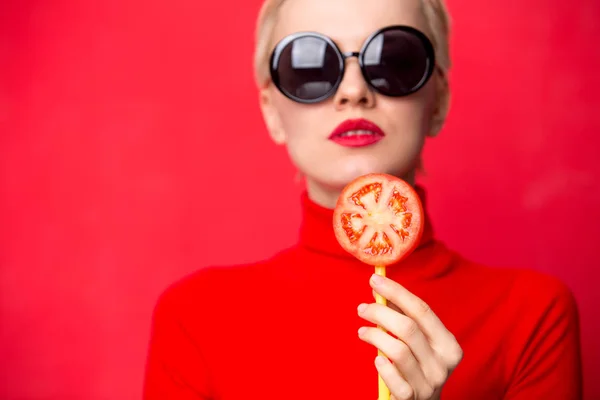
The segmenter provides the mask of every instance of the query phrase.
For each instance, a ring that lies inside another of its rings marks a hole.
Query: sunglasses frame
[[[374,32],[366,39],[359,52],[342,52],[335,42],[327,36],[316,32],[298,32],[287,36],[277,43],[270,57],[270,73],[271,79],[279,91],[290,99],[299,103],[310,104],[321,102],[333,96],[338,89],[343,79],[345,72],[345,59],[352,57],[357,57],[363,77],[371,89],[380,94],[389,97],[404,97],[414,93],[421,89],[432,76],[436,65],[434,48],[428,37],[422,32],[412,27],[404,25],[395,25],[382,28]],[[420,82],[409,92],[397,95],[382,93],[378,88],[371,84],[370,80],[366,72],[366,67],[364,63],[365,52],[368,47],[377,36],[390,30],[398,30],[406,32],[415,36],[420,40],[423,45],[427,55],[427,66],[424,74]],[[325,94],[315,99],[303,99],[295,96],[284,89],[280,84],[279,75],[277,70],[282,52],[293,41],[304,37],[314,37],[322,40],[334,49],[338,59],[340,72],[337,80],[330,90]]]

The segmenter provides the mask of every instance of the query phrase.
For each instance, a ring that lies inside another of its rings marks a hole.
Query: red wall
[[[263,257],[294,242],[298,220],[298,187],[284,151],[270,144],[258,113],[251,69],[253,23],[259,0],[237,2],[108,0],[94,2],[9,0],[0,2],[0,177],[0,399],[128,399],[139,398],[151,310],[157,295],[169,282],[203,265],[237,263]],[[600,3],[595,0],[482,2],[450,0],[455,22],[452,114],[444,134],[429,143],[426,153],[431,210],[440,237],[470,257],[495,265],[525,265],[560,277],[574,290],[581,309],[587,399],[600,398],[600,346],[595,339],[600,333],[595,306],[600,305],[598,240],[600,236],[600,164],[595,160],[600,142],[600,53],[598,49]],[[244,225],[250,230],[230,238],[238,207],[249,208]]]

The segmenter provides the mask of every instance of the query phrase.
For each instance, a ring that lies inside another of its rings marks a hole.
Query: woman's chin
[[[364,163],[355,163],[351,164],[339,165],[326,171],[317,171],[320,173],[310,174],[306,174],[307,179],[319,184],[332,190],[341,190],[350,183],[361,176],[373,173],[390,173],[380,165]]]
[[[334,175],[339,184],[344,186],[361,176],[373,173],[383,173],[393,175],[402,178],[411,174],[411,169],[406,165],[395,165],[388,163],[383,163],[378,160],[358,160],[354,162],[341,164],[334,170],[336,175],[332,174],[332,178]]]
[[[339,174],[339,178],[347,184],[353,180],[361,176],[372,173],[381,173],[386,172],[384,167],[377,160],[367,159],[356,159],[351,162],[347,162],[341,163],[337,166],[336,171]]]
[[[346,186],[354,180],[362,176],[373,173],[384,173],[404,178],[412,175],[410,165],[403,163],[387,163],[374,157],[353,157],[350,159],[337,160],[337,162],[315,163],[305,165],[306,168],[301,168],[303,165],[297,165],[307,179],[307,183],[311,186],[318,185],[322,190],[333,191],[340,191]]]

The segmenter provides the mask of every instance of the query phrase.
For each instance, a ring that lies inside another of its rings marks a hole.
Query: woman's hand
[[[369,282],[373,289],[388,300],[391,307],[396,307],[400,312],[379,304],[361,304],[358,309],[359,316],[386,329],[388,334],[374,327],[364,327],[359,330],[359,337],[366,342],[372,344],[384,353],[389,359],[380,356],[375,359],[376,368],[390,390],[393,399],[399,400],[410,399],[439,399],[440,392],[448,377],[462,359],[463,351],[453,335],[447,329],[426,303],[392,280],[374,274]]]

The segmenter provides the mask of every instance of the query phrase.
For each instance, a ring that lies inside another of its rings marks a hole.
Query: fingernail
[[[367,308],[367,304],[360,304],[358,307],[358,313],[362,314],[366,309]]]
[[[376,274],[373,274],[371,278],[371,283],[372,281],[373,285],[380,285],[384,283],[384,278]]]
[[[361,327],[358,331],[358,335],[361,336],[362,336],[366,333],[367,329],[366,327]]]
[[[384,366],[386,363],[386,361],[384,357],[382,356],[377,356],[375,360],[375,364],[380,367]]]

